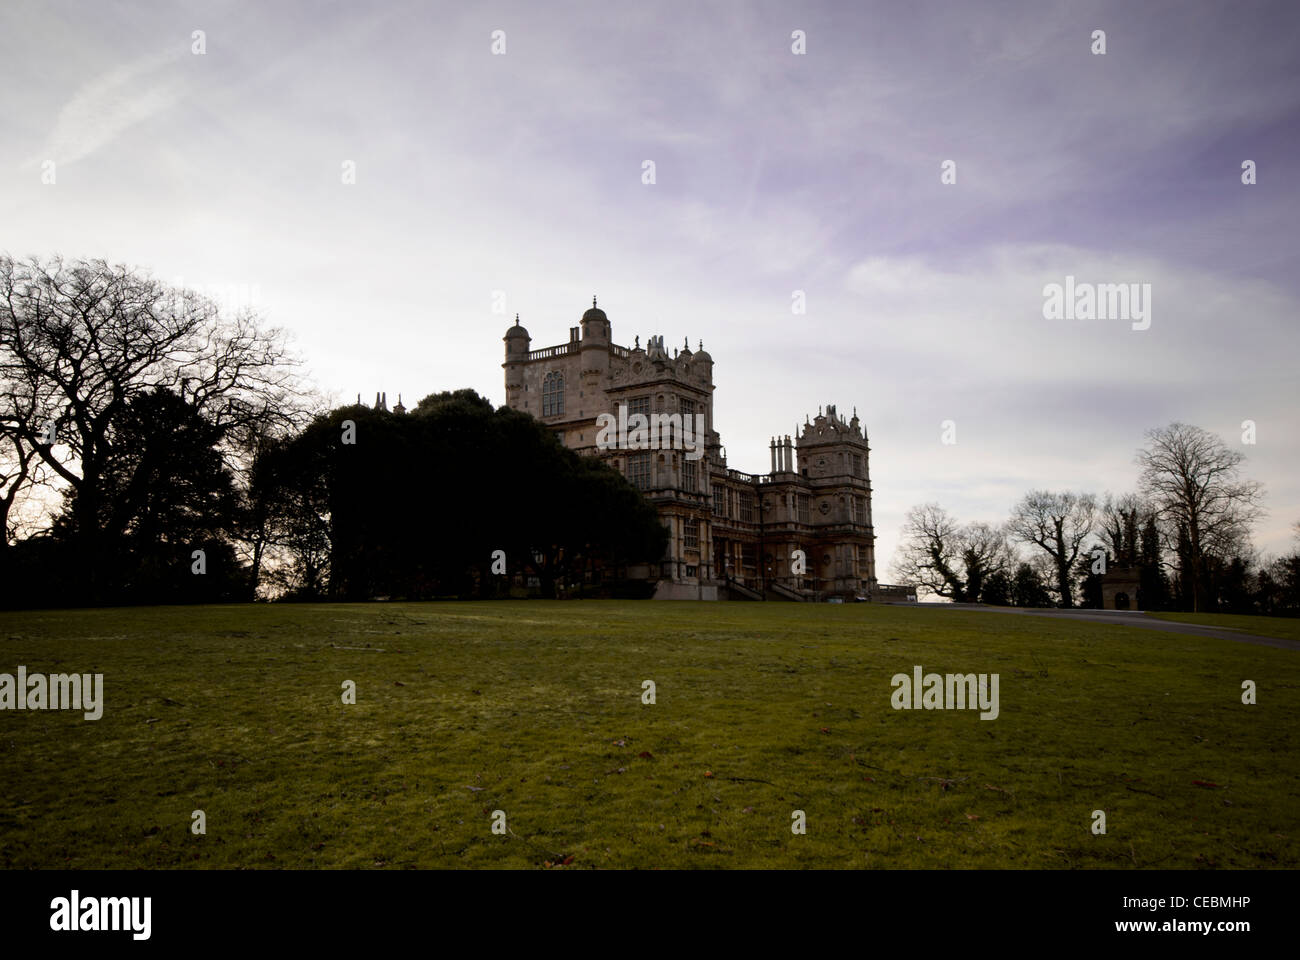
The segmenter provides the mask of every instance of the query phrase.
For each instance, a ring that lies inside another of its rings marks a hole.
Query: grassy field
[[[1300,618],[1264,617],[1249,615],[1217,614],[1208,613],[1149,613],[1148,616],[1174,621],[1179,621],[1201,625],[1228,628],[1258,635],[1300,641]]]
[[[158,608],[0,613],[0,671],[104,673],[104,717],[86,722],[79,712],[0,712],[0,866],[7,868],[404,867],[593,868],[1071,868],[1296,867],[1300,862],[1300,655],[1272,648],[1068,620],[870,605],[531,602]],[[1000,717],[987,721],[971,710],[893,710],[891,678],[920,664],[926,671],[1000,674]],[[1244,679],[1258,683],[1258,705],[1241,704]],[[194,810],[206,813],[207,835],[189,832]],[[791,833],[794,810],[806,812],[807,835]],[[356,681],[356,705],[341,703],[343,681]],[[1092,811],[1105,810],[1107,833],[1092,834]],[[505,811],[508,834],[491,833],[494,810]],[[642,704],[642,681],[657,684],[656,704]]]

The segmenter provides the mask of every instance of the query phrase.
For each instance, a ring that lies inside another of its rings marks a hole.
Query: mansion
[[[656,599],[780,599],[878,598],[885,592],[876,581],[867,438],[856,415],[847,421],[831,405],[803,424],[796,437],[775,437],[769,443],[770,471],[756,475],[729,468],[713,416],[713,358],[702,347],[673,349],[671,357],[659,336],[629,347],[614,343],[609,319],[594,299],[565,343],[533,349],[529,332],[517,320],[504,336],[506,405],[540,419],[569,449],[606,459],[653,503],[672,538],[660,563],[628,570],[630,576],[657,581]],[[653,430],[650,442],[611,443],[601,424],[630,421],[672,423],[663,436]],[[692,441],[692,423],[700,426]]]

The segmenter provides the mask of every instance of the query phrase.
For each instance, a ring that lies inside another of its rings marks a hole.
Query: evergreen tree
[[[607,577],[632,563],[659,560],[668,537],[653,506],[607,463],[566,450],[548,429],[529,414],[503,407],[497,410],[470,389],[427,396],[405,415],[357,406],[341,408],[317,420],[266,464],[268,475],[290,486],[264,487],[278,530],[297,529],[302,536],[283,538],[297,582],[319,589],[327,574],[328,596],[338,599],[504,596],[514,575],[537,576],[544,596],[558,596],[563,586],[601,570]],[[504,555],[505,574],[493,569],[495,559]],[[318,556],[321,543],[328,542],[327,560]]]
[[[981,593],[981,602],[988,605],[1005,606],[1012,606],[1012,580],[1005,570],[996,570],[985,579]]]
[[[1193,609],[1196,601],[1196,591],[1194,585],[1195,570],[1193,565],[1191,544],[1186,525],[1181,523],[1177,527],[1177,537],[1175,550],[1176,568],[1173,590],[1175,609],[1185,611]]]
[[[1050,592],[1039,573],[1029,564],[1021,562],[1016,569],[1012,584],[1012,597],[1014,605],[1020,607],[1049,607],[1054,605]]]
[[[1092,609],[1098,609],[1103,606],[1102,575],[1093,571],[1094,557],[1088,556],[1080,559],[1076,567],[1075,572],[1079,582],[1080,607]],[[1116,564],[1107,553],[1107,569]]]
[[[1170,591],[1169,582],[1164,570],[1161,555],[1160,538],[1154,515],[1147,517],[1140,536],[1139,559],[1141,569],[1138,604],[1141,609],[1157,611],[1168,609]]]

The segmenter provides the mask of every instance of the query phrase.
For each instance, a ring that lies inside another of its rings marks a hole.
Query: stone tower
[[[795,434],[771,441],[772,472],[753,475],[729,468],[713,416],[714,361],[701,342],[694,352],[688,342],[670,351],[662,334],[635,338],[632,348],[613,343],[610,319],[594,298],[566,342],[537,349],[518,320],[506,331],[504,368],[507,406],[536,416],[570,450],[604,459],[644,494],[671,535],[664,558],[620,573],[658,582],[657,597],[711,599],[723,596],[801,600],[875,595],[880,589],[875,577],[867,439],[856,414],[847,422],[830,406]],[[673,427],[646,446],[633,441],[609,445],[601,417],[629,420],[638,415]],[[688,421],[702,430],[702,437],[686,438],[682,431]],[[794,559],[806,555],[807,569]]]

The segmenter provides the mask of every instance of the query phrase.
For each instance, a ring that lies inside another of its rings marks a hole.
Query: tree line
[[[533,580],[543,596],[556,596],[569,583],[584,589],[593,582],[621,596],[638,591],[626,578],[627,566],[663,556],[668,535],[652,505],[617,471],[604,462],[569,451],[532,415],[504,407],[498,409],[469,389],[427,396],[407,414],[350,405],[316,417],[304,431],[270,444],[255,464],[250,490],[259,537],[275,560],[265,574],[279,596],[360,600],[377,596],[423,599],[445,596],[490,597],[507,595],[516,574]]]
[[[492,404],[469,389],[432,394],[406,414],[354,405],[331,409],[308,385],[282,331],[268,327],[251,310],[228,312],[208,298],[107,262],[0,258],[0,604],[33,606],[245,600],[260,596],[311,599],[496,595],[520,577],[553,596],[570,584],[597,581],[628,592],[627,567],[662,557],[667,534],[644,497],[604,462],[569,452],[532,416]],[[1100,606],[1103,567],[1140,568],[1139,604],[1147,608],[1296,614],[1300,555],[1263,560],[1252,549],[1248,531],[1260,514],[1261,487],[1241,474],[1242,455],[1205,430],[1176,422],[1151,432],[1138,455],[1139,491],[1122,496],[1039,490],[1026,493],[1003,524],[961,523],[936,503],[918,505],[907,513],[894,578],[949,600],[1027,606]]]
[[[894,579],[951,601],[1027,607],[1101,607],[1103,575],[1120,567],[1137,570],[1138,592],[1134,606],[1150,610],[1210,611],[1300,616],[1300,550],[1278,558],[1260,558],[1250,542],[1250,528],[1261,516],[1262,486],[1242,475],[1243,453],[1228,447],[1219,436],[1196,426],[1177,422],[1146,432],[1146,444],[1137,453],[1138,491],[1116,496],[1070,491],[1033,490],[1023,495],[1002,524],[961,523],[936,502],[917,505],[908,511],[893,566]]]
[[[651,506],[617,471],[567,450],[532,416],[492,405],[469,389],[430,395],[405,415],[354,405],[331,410],[307,384],[281,330],[268,327],[250,310],[228,312],[210,299],[104,262],[0,258],[0,604],[28,606],[247,600],[266,595],[313,600],[495,595],[516,577],[533,577],[545,594],[596,572],[615,584],[629,563],[662,557],[667,535]]]

